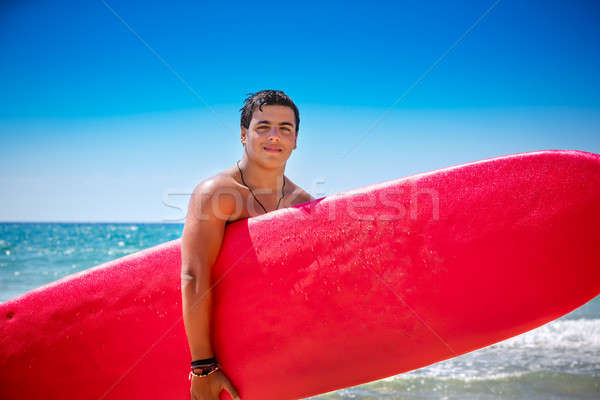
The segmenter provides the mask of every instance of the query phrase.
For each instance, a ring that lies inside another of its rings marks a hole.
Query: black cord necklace
[[[244,179],[243,174],[239,165],[239,159],[236,163],[236,164],[240,173],[241,179],[243,184],[248,188],[252,195],[255,201],[261,206],[265,213],[267,213],[266,209],[261,202],[257,199],[252,190],[245,182]],[[282,191],[282,195],[277,204],[276,211],[279,207],[280,203],[284,196],[285,180],[285,175],[283,178]]]

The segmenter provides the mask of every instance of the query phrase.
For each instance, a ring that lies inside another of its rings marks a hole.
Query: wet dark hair
[[[248,97],[245,99],[244,106],[240,109],[241,113],[241,126],[247,128],[248,130],[253,113],[258,108],[261,112],[264,105],[280,105],[289,107],[295,112],[296,126],[296,134],[298,133],[300,120],[299,117],[299,112],[297,107],[293,101],[283,91],[277,90],[262,90],[255,93],[248,93]]]

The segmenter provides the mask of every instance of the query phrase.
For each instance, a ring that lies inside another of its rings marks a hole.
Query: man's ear
[[[241,142],[244,147],[246,143],[246,138],[247,130],[246,128],[242,126],[241,129]]]

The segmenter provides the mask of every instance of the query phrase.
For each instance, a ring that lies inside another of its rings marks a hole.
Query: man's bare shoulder
[[[201,194],[210,196],[220,192],[226,192],[232,190],[239,191],[239,185],[227,170],[220,173],[205,179],[196,185],[194,189],[193,194]]]
[[[289,195],[291,200],[289,205],[295,205],[303,203],[314,200],[315,198],[302,188],[294,183],[287,177],[289,184],[290,182]]]
[[[223,216],[227,216],[235,211],[236,200],[240,192],[240,186],[231,175],[228,170],[205,179],[196,185],[192,193],[192,196],[190,201],[193,206],[202,208],[204,211],[209,205],[214,209],[214,204],[219,204],[219,211]]]

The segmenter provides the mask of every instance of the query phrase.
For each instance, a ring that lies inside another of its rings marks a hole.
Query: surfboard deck
[[[212,272],[214,302],[213,339],[217,359],[244,399],[283,399],[302,398],[402,373],[481,348],[535,328],[574,310],[600,293],[600,233],[600,155],[578,151],[548,150],[498,157],[447,168],[353,190],[231,224],[226,231],[222,249]],[[181,314],[180,273],[180,240],[175,240],[69,276],[0,305],[0,398],[91,399],[189,399],[188,372],[190,357]],[[221,398],[230,398],[223,390]]]

